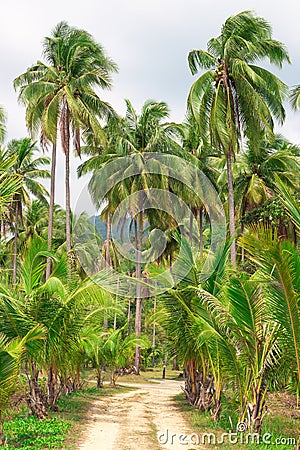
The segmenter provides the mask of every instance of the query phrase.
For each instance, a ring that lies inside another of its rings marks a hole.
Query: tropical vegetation
[[[186,121],[172,124],[168,104],[147,99],[138,113],[128,98],[123,118],[96,91],[111,88],[116,65],[88,32],[60,22],[44,40],[43,61],[37,61],[13,81],[19,97],[26,108],[26,120],[29,136],[5,144],[6,120],[4,109],[0,109],[0,446],[5,445],[5,423],[10,417],[10,408],[16,395],[20,395],[33,419],[49,421],[64,397],[83,389],[85,372],[93,373],[96,388],[101,390],[106,380],[115,387],[118,374],[129,369],[138,375],[147,367],[161,366],[171,360],[183,370],[185,398],[189,404],[218,422],[230,397],[237,409],[237,420],[253,432],[261,433],[267,409],[269,392],[283,391],[290,395],[298,409],[300,401],[300,210],[299,179],[300,159],[299,146],[275,132],[275,122],[282,124],[285,119],[284,102],[289,101],[295,112],[299,107],[299,86],[288,87],[278,76],[260,65],[263,60],[280,68],[290,61],[285,45],[273,38],[271,25],[253,12],[244,11],[225,20],[219,36],[208,41],[207,50],[192,50],[187,58],[192,74],[199,74],[188,94]],[[90,174],[89,193],[97,214],[91,217],[86,211],[77,217],[71,210],[70,170],[71,138],[76,156],[85,155],[77,170],[78,176]],[[211,252],[214,214],[218,205],[208,205],[204,195],[195,194],[191,187],[201,185],[201,178],[189,180],[189,163],[202,172],[218,198],[229,227],[218,247]],[[56,151],[61,146],[65,156],[65,210],[55,203]],[[184,202],[189,214],[176,223],[176,212]],[[166,287],[163,293],[156,290],[156,279],[163,279]],[[167,165],[168,156],[174,156],[181,166]],[[126,213],[118,216],[121,203],[128,205]],[[50,159],[43,153],[50,145],[52,150]],[[186,170],[186,185],[178,174]],[[162,243],[160,254],[154,253],[158,242]],[[130,295],[123,290],[126,283],[131,286]],[[50,182],[50,193],[44,185],[48,178]],[[178,279],[178,263],[184,270]]]

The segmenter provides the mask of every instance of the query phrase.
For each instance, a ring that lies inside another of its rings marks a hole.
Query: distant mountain
[[[106,222],[101,221],[99,216],[91,216],[90,219],[91,223],[96,227],[98,233],[101,237],[102,238],[102,242],[106,239],[107,231],[107,229]]]
[[[103,242],[106,238],[107,233],[107,229],[106,222],[102,221],[101,220],[99,216],[91,216],[90,219],[91,223],[96,227],[98,233],[101,237]],[[126,240],[126,236],[128,236],[128,229],[131,225],[130,234],[132,238],[134,235],[134,231],[131,217],[127,218],[123,226],[123,236]],[[115,238],[120,237],[120,227],[115,226],[113,227],[112,228],[112,234]],[[145,225],[146,227],[149,225],[147,221]],[[144,236],[146,234],[147,236],[147,232],[144,232]]]

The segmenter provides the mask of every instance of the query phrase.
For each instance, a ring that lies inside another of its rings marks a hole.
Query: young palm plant
[[[141,349],[144,348],[149,347],[149,342],[145,337],[133,335],[129,335],[125,336],[124,327],[119,329],[106,331],[103,337],[103,345],[104,365],[110,370],[110,382],[112,386],[116,386],[116,381],[118,370],[131,364],[137,344]]]
[[[103,319],[103,311],[108,310],[111,302],[110,297],[96,284],[90,280],[80,283],[78,277],[73,287],[65,283],[67,271],[66,257],[59,258],[47,251],[47,242],[38,237],[31,241],[23,257],[20,283],[15,292],[10,291],[9,286],[1,285],[0,305],[0,316],[1,320],[0,331],[6,334],[10,339],[17,338],[23,338],[30,329],[37,324],[41,324],[45,330],[45,336],[42,345],[32,345],[27,348],[24,356],[26,360],[25,369],[28,380],[28,387],[27,402],[34,415],[42,419],[47,415],[46,406],[54,407],[60,394],[64,392],[68,393],[80,386],[80,335],[85,324]],[[41,371],[48,373],[48,390],[47,394],[41,387],[38,379]],[[51,275],[45,283],[44,279],[46,264],[50,256],[54,262]]]
[[[259,267],[259,275],[262,281],[267,287],[267,299],[270,311],[269,316],[273,323],[280,328],[282,339],[281,348],[286,349],[287,364],[286,367],[292,368],[292,377],[294,388],[297,394],[297,404],[299,404],[300,384],[300,312],[299,308],[300,292],[300,266],[299,249],[296,248],[291,241],[278,239],[278,235],[270,230],[257,227],[240,238],[240,244],[244,247],[252,261]]]
[[[44,331],[42,326],[38,325],[30,330],[23,338],[15,338],[10,340],[4,333],[0,332],[0,446],[4,445],[3,436],[3,431],[5,415],[8,412],[10,400],[18,385],[20,371],[22,360],[26,351],[26,346],[28,346],[31,341],[42,340],[44,337]]]
[[[193,268],[177,288],[169,291],[161,297],[162,308],[158,314],[157,319],[165,330],[171,354],[176,354],[179,362],[184,365],[186,380],[184,390],[189,403],[202,411],[210,411],[214,420],[218,419],[221,409],[221,398],[227,367],[236,367],[235,352],[233,347],[217,327],[217,323],[206,309],[202,299],[198,280],[203,261],[198,265],[194,264]],[[208,295],[217,295],[220,289],[219,284],[225,283],[227,277],[225,268],[229,250],[229,245],[225,246],[216,270],[202,287]],[[186,247],[186,256],[189,256],[188,244],[184,243]]]

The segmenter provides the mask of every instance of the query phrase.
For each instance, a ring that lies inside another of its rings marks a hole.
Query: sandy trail
[[[194,432],[187,425],[181,412],[175,405],[173,397],[181,391],[180,386],[182,382],[165,380],[158,383],[140,384],[125,384],[136,388],[130,392],[117,394],[111,397],[104,397],[95,402],[91,411],[90,419],[92,423],[87,430],[84,442],[78,446],[78,450],[156,450],[200,449],[204,447],[191,444],[190,436]],[[181,434],[189,436],[184,441]]]

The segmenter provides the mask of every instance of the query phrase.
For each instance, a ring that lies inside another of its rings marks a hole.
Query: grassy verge
[[[205,449],[215,449],[230,450],[234,449],[257,450],[259,449],[264,450],[274,447],[278,450],[298,449],[299,447],[294,443],[300,443],[299,438],[299,428],[300,412],[296,410],[290,397],[286,394],[270,394],[268,400],[269,410],[264,420],[260,442],[257,444],[257,436],[250,436],[247,432],[228,435],[230,430],[234,431],[238,421],[236,405],[232,402],[224,400],[222,413],[218,422],[212,421],[210,415],[202,413],[187,404],[183,394],[179,394],[175,399],[177,405],[183,412],[187,421],[195,434],[193,438],[189,440],[190,448],[196,448],[195,444],[198,438],[201,445],[202,441]]]
[[[14,449],[31,450],[60,449],[72,449],[78,440],[80,434],[87,424],[87,414],[92,402],[102,397],[131,390],[130,388],[120,387],[113,389],[106,387],[102,389],[91,388],[74,393],[69,396],[62,396],[58,403],[58,410],[54,412],[49,412],[48,420],[40,421],[31,416],[26,416],[26,410],[23,408],[22,414],[18,413],[15,417],[5,423],[5,427],[4,431],[5,435],[6,443],[2,448],[6,450],[16,450]]]

